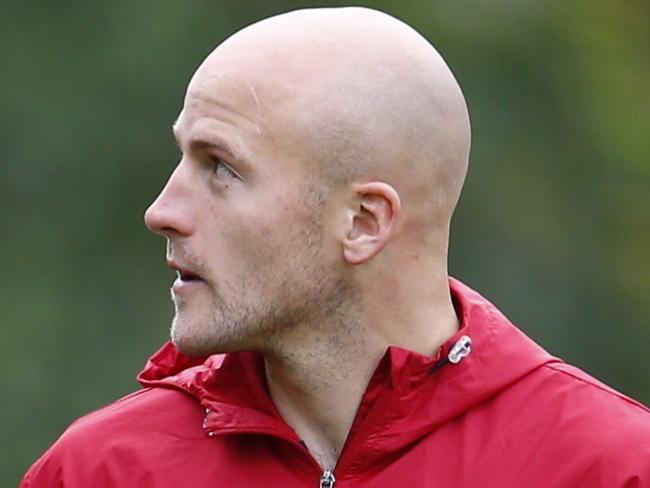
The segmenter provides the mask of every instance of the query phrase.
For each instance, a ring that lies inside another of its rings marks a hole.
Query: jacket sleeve
[[[57,468],[54,464],[53,460],[48,457],[49,450],[30,467],[19,484],[19,488],[62,488],[65,486],[61,475],[61,467]]]
[[[102,454],[91,450],[93,444],[83,431],[79,432],[74,422],[30,467],[19,484],[19,488],[79,488],[87,486],[100,487],[108,486],[96,468],[101,462]]]
[[[635,434],[628,435],[626,439],[614,440],[610,439],[609,445],[596,460],[590,471],[584,476],[580,486],[618,488],[638,488],[650,486],[650,430],[648,423]]]

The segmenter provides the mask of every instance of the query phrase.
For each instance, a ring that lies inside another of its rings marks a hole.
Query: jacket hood
[[[486,400],[546,363],[558,361],[520,331],[486,299],[462,283],[452,278],[450,288],[460,323],[459,331],[442,346],[435,357],[429,357],[394,346],[389,347],[379,364],[363,398],[344,450],[362,448],[365,455],[356,458],[346,470],[351,471],[362,470],[367,463],[375,462],[416,442],[440,426]],[[207,412],[204,425],[209,436],[227,433],[261,433],[278,436],[291,441],[298,441],[296,434],[284,422],[271,401],[266,385],[263,359],[259,354],[247,352],[211,356],[206,358],[189,358],[181,354],[171,343],[167,343],[149,360],[137,379],[143,386],[179,389],[196,397]],[[457,363],[447,360],[454,347],[467,337],[471,339],[471,351]]]

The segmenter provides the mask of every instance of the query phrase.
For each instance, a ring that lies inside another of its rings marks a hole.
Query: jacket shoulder
[[[532,427],[521,427],[527,433],[528,441],[551,453],[560,462],[563,458],[567,465],[581,466],[581,477],[588,486],[622,486],[629,482],[650,482],[650,410],[645,406],[608,386],[578,368],[559,361],[553,361],[542,366],[513,386],[524,399],[522,420]]]
[[[563,411],[571,405],[573,414],[570,418],[575,424],[588,426],[599,425],[598,434],[607,438],[611,441],[613,437],[622,437],[628,439],[639,437],[643,440],[650,442],[650,409],[644,405],[616,390],[574,366],[558,361],[543,365],[536,374],[541,384],[541,393],[547,396],[552,408],[554,402]],[[594,431],[586,431],[585,435],[592,436]]]
[[[650,409],[646,406],[639,402],[618,391],[578,368],[569,364],[559,361],[555,361],[543,365],[540,369],[542,374],[546,373],[559,383],[566,383],[573,386],[586,395],[592,395],[596,398],[600,399],[604,408],[618,408],[622,409],[632,416],[639,415],[641,419],[648,420],[650,413]]]
[[[73,487],[80,486],[121,486],[116,476],[132,476],[135,466],[145,466],[159,457],[161,446],[166,445],[169,438],[198,439],[205,438],[202,427],[202,412],[197,400],[178,390],[163,388],[146,388],[128,395],[73,422],[47,451],[31,466],[20,484],[20,488],[59,486]]]
[[[646,446],[650,451],[650,409],[639,402],[614,389],[576,367],[565,363],[558,362],[544,365],[540,374],[546,374],[556,387],[550,391],[554,393],[551,398],[556,397],[567,400],[564,389],[571,393],[571,403],[575,412],[574,422],[579,426],[584,425],[584,435],[595,442],[599,439],[606,447],[621,446],[625,444],[634,444],[636,448]],[[650,462],[650,457],[646,457],[646,461]]]

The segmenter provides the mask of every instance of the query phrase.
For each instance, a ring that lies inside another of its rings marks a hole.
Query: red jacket
[[[489,302],[457,281],[450,280],[462,327],[456,336],[443,345],[437,358],[430,358],[396,347],[389,348],[370,382],[337,465],[333,473],[334,487],[589,487],[650,486],[650,417],[648,409],[544,351],[516,328]],[[28,471],[20,487],[193,487],[308,487],[331,486],[330,473],[325,473],[276,410],[266,390],[261,356],[251,353],[222,354],[199,360],[186,359],[168,343],[151,358],[138,378],[145,388],[76,421]],[[464,342],[459,340],[464,336],[471,338],[471,352],[462,358]],[[455,353],[449,362],[448,355],[458,343]]]

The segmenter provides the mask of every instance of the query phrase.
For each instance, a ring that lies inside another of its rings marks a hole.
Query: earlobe
[[[343,244],[343,256],[348,263],[356,265],[367,262],[380,252],[386,245],[394,233],[401,210],[401,206],[399,196],[393,187],[383,182],[373,182],[362,184],[357,184],[352,187],[356,195],[355,202],[350,221],[350,225]]]

